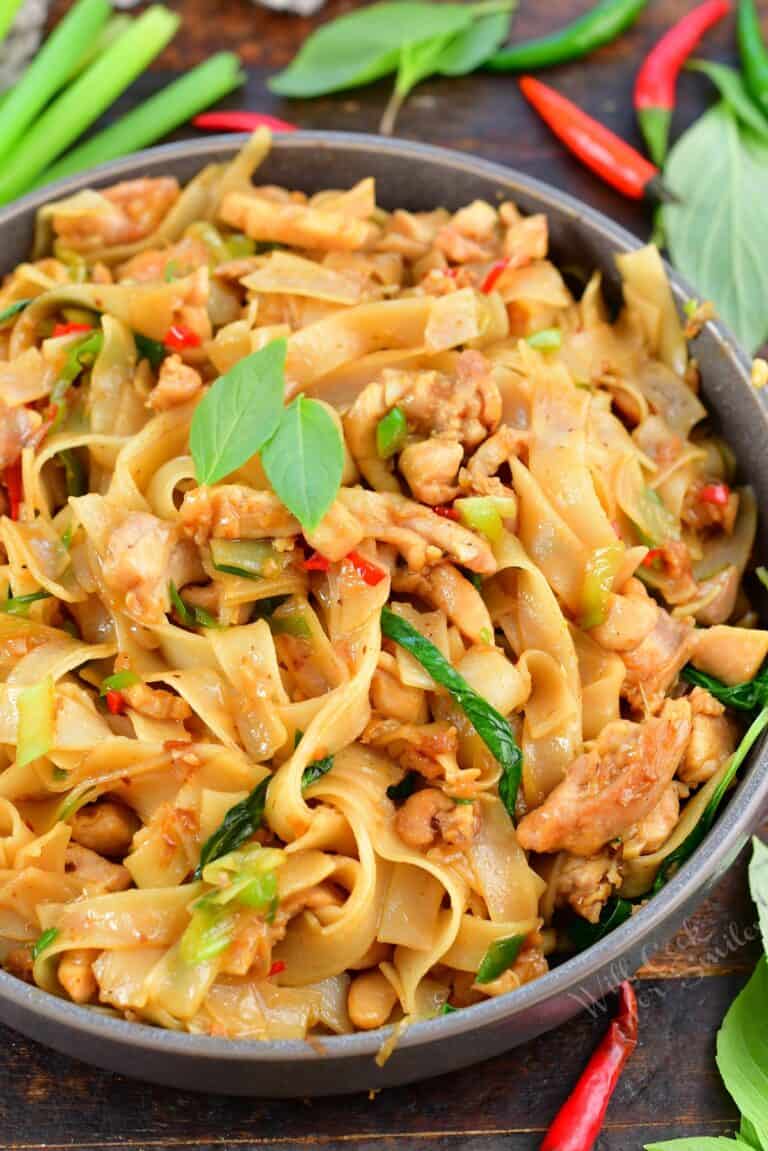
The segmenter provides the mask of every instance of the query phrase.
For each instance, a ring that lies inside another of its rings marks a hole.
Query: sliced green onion
[[[482,960],[475,979],[476,984],[486,984],[494,981],[514,964],[525,940],[525,935],[517,935],[495,940],[488,948]]]
[[[50,675],[41,681],[22,690],[18,698],[18,725],[16,755],[16,765],[21,767],[47,754],[54,742],[56,705],[54,682]]]
[[[0,602],[0,612],[7,614],[27,618],[29,613],[29,606],[33,603],[47,598],[51,598],[51,593],[44,590],[40,590],[33,593],[14,597],[10,597]]]
[[[0,311],[0,327],[5,326],[7,322],[26,309],[34,298],[23,298],[12,303]]]
[[[0,203],[6,203],[23,194],[46,168],[106,110],[167,44],[179,25],[179,16],[156,4],[146,10],[105,52],[52,103],[46,108],[20,140],[19,136],[29,123],[28,119],[19,125],[12,95],[0,110],[0,153],[5,154],[14,141],[19,140],[11,163],[5,165],[0,180]],[[110,8],[98,0],[80,0],[89,10],[97,3],[105,21]],[[65,61],[67,71],[79,53],[69,51]],[[43,63],[44,51],[35,59],[35,67]],[[41,109],[36,98],[33,116]],[[46,84],[47,98],[51,94]]]
[[[222,627],[219,621],[208,612],[200,607],[189,605],[183,601],[174,582],[169,581],[169,596],[171,603],[183,625],[190,627],[198,626],[208,628],[218,629]]]
[[[59,928],[52,927],[42,932],[32,947],[31,951],[33,960],[36,961],[43,952],[54,943],[59,934]]]
[[[543,329],[527,337],[527,342],[531,347],[541,350],[555,350],[560,348],[562,343],[562,334],[560,328]]]
[[[606,618],[609,596],[613,587],[614,580],[625,553],[624,547],[617,543],[595,549],[587,562],[582,590],[582,601],[579,625],[582,630],[588,630],[602,624]]]
[[[56,454],[64,469],[66,486],[68,495],[76,497],[84,495],[87,491],[88,487],[82,462],[76,452],[72,449],[65,449]]]
[[[217,570],[247,578],[256,579],[273,577],[283,571],[291,562],[289,553],[276,551],[272,544],[265,540],[235,540],[213,539],[209,543],[214,566]]]
[[[91,65],[96,58],[107,50],[116,39],[126,31],[130,24],[132,19],[127,13],[114,13],[101,29],[96,37],[86,48],[82,55],[78,58],[67,79],[67,83],[69,83]]]
[[[245,78],[238,58],[234,53],[221,52],[213,56],[139,105],[123,117],[64,156],[47,170],[39,182],[48,183],[129,154],[151,145],[242,84]]]
[[[201,900],[195,905],[191,919],[180,940],[180,955],[183,962],[192,965],[210,961],[227,949],[231,944],[237,920],[237,912],[225,907],[205,903]]]
[[[641,490],[637,511],[642,519],[642,523],[632,519],[642,542],[650,547],[659,546],[671,539],[676,540],[680,538],[679,525],[655,489],[647,486]]]
[[[227,253],[230,259],[238,259],[247,258],[253,255],[256,249],[256,243],[252,238],[242,233],[233,233],[226,236],[223,241]]]
[[[381,459],[387,459],[398,453],[405,445],[408,433],[407,421],[404,411],[399,407],[394,407],[378,422],[376,430],[376,439],[377,453]]]
[[[0,155],[7,156],[15,145],[35,132],[35,121],[54,95],[66,82],[71,74],[72,61],[80,58],[108,20],[111,9],[107,0],[78,0],[45,40],[20,79],[0,106]],[[23,141],[16,154],[20,153],[24,146]]]
[[[455,500],[454,505],[464,526],[485,535],[492,543],[497,543],[502,539],[503,527],[502,517],[493,499],[489,497],[470,497]]]
[[[59,376],[59,382],[73,383],[84,369],[91,366],[101,351],[103,344],[103,335],[101,331],[95,331],[71,342],[67,348],[64,365]]]
[[[274,870],[265,874],[253,877],[239,892],[237,898],[239,902],[254,910],[271,912],[275,907],[277,900],[278,892],[277,877]]]
[[[303,612],[292,607],[287,610],[279,608],[272,614],[269,620],[273,634],[285,634],[300,638],[311,638],[311,633],[309,625]]]
[[[106,677],[102,682],[100,688],[100,697],[105,697],[108,691],[121,691],[125,688],[142,682],[141,678],[135,673],[129,670],[125,670]]]

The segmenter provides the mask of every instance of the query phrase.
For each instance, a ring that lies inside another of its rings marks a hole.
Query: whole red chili
[[[24,500],[21,459],[4,469],[2,480],[8,494],[10,519],[18,520],[22,504]]]
[[[297,126],[291,123],[267,114],[244,111],[221,111],[204,113],[194,117],[192,122],[195,127],[208,131],[237,132],[252,132],[263,126],[277,132],[291,132],[297,130]]]
[[[698,491],[697,498],[699,502],[711,504],[719,506],[727,506],[730,496],[730,487],[725,483],[720,482],[705,485]]]
[[[707,0],[690,11],[664,34],[646,57],[637,75],[634,91],[634,104],[651,159],[660,167],[666,158],[670,122],[676,102],[676,86],[679,72],[707,30],[724,17],[730,10],[729,0]]]
[[[313,554],[302,561],[301,566],[304,571],[314,571],[327,572],[330,567],[330,560],[318,552],[314,552]]]
[[[56,338],[72,334],[79,333],[89,332],[93,330],[92,325],[86,323],[72,322],[66,323],[56,323],[52,332],[52,337]]]
[[[375,586],[386,578],[386,571],[377,565],[373,563],[360,553],[354,550],[349,552],[345,558],[353,565],[358,574],[368,586]]]
[[[273,962],[269,970],[268,975],[270,977],[278,974],[282,972],[286,969],[286,964],[283,960],[278,960]]]
[[[605,1035],[592,1056],[573,1090],[550,1127],[539,1151],[591,1151],[600,1132],[608,1104],[625,1064],[636,1047],[638,1032],[638,1013],[635,993],[629,981],[619,986],[619,1008]]]
[[[108,711],[113,715],[119,715],[124,713],[126,706],[126,702],[122,693],[119,690],[111,689],[105,693],[105,700]]]
[[[460,518],[458,510],[449,506],[440,505],[432,507],[432,511],[437,515],[450,520],[458,521]]]
[[[661,185],[659,169],[613,132],[550,87],[530,76],[524,76],[518,81],[524,95],[557,137],[589,168],[624,195],[633,199],[641,199],[647,196],[657,199],[670,199],[669,192]]]
[[[487,294],[493,290],[498,280],[509,265],[509,258],[504,258],[494,263],[487,275],[481,286],[481,292]]]
[[[181,351],[186,349],[199,347],[201,343],[201,337],[195,332],[183,325],[179,324],[175,324],[168,329],[163,342],[165,347],[172,351]]]

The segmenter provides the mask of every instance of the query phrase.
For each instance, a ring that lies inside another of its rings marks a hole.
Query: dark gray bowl
[[[326,1039],[312,1047],[301,1041],[232,1041],[170,1032],[113,1018],[53,997],[0,971],[0,1021],[64,1053],[125,1074],[187,1089],[247,1095],[301,1097],[378,1088],[429,1077],[480,1061],[557,1026],[631,975],[676,929],[733,861],[765,810],[768,797],[768,756],[761,740],[721,818],[695,854],[658,896],[607,938],[533,983],[507,995],[407,1029],[383,1069],[373,1061],[387,1030]],[[380,203],[422,211],[441,204],[454,209],[475,198],[515,200],[525,212],[547,212],[555,258],[562,262],[600,268],[614,297],[620,292],[612,255],[638,247],[636,238],[571,197],[509,169],[443,149],[361,135],[305,132],[279,137],[262,173],[268,181],[310,191],[347,186],[365,176],[375,175]],[[749,362],[722,324],[709,324],[696,342],[706,398],[738,454],[742,473],[754,486],[761,507],[768,503],[768,426],[763,408],[749,382]],[[230,157],[246,137],[222,137],[179,143],[148,151],[38,192],[0,212],[4,272],[28,257],[35,209],[53,197],[139,175],[171,174],[186,182],[206,163]],[[673,289],[680,304],[693,293],[673,274]],[[761,523],[759,550],[765,556],[765,524]]]

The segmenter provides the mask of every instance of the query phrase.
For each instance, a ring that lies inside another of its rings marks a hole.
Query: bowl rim
[[[750,765],[711,831],[666,886],[612,933],[534,981],[515,990],[449,1014],[410,1024],[398,1037],[397,1048],[409,1048],[459,1036],[507,1021],[550,999],[571,994],[584,1008],[596,997],[581,989],[608,967],[603,994],[634,973],[622,958],[692,899],[698,889],[721,874],[733,862],[747,832],[756,824],[768,794],[768,737],[763,737],[747,759]],[[124,1047],[144,1048],[154,1053],[241,1063],[337,1061],[375,1055],[392,1031],[392,1024],[373,1031],[321,1037],[322,1052],[302,1039],[267,1040],[229,1039],[167,1030],[114,1017],[99,1009],[81,1006],[25,983],[0,968],[0,998],[51,1022]],[[360,133],[303,130],[274,137],[275,151],[330,150],[383,153],[414,162],[425,160],[473,175],[501,180],[513,195],[517,189],[570,215],[579,226],[604,238],[622,252],[639,248],[643,241],[603,214],[570,194],[512,168],[448,148]],[[184,140],[141,151],[37,189],[0,210],[0,230],[54,198],[64,196],[96,182],[129,177],[171,161],[199,159],[201,166],[221,153],[236,152],[249,137],[246,132]],[[718,320],[705,325],[724,353],[737,363],[747,388],[750,360],[727,327]],[[676,300],[694,296],[685,279],[666,264]],[[756,411],[768,422],[763,402],[753,393]],[[651,943],[649,955],[659,946]]]

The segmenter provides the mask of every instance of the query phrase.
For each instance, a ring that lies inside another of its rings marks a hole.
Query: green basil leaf
[[[441,1007],[438,1013],[439,1016],[447,1015],[452,1013],[456,1013],[459,1009],[446,1002]]]
[[[752,1151],[766,1151],[765,1146],[761,1146],[758,1134],[753,1125],[746,1117],[742,1115],[738,1135],[739,1139],[746,1143]]]
[[[380,130],[383,135],[392,135],[398,112],[411,90],[421,81],[438,70],[440,59],[453,38],[450,34],[416,42],[407,42],[402,45],[394,89],[381,120]]]
[[[732,110],[723,102],[702,116],[677,142],[670,153],[665,170],[665,180],[679,199],[663,206],[663,223],[673,263],[696,287],[703,296],[713,301],[720,315],[750,352],[768,336],[768,261],[756,257],[755,238],[768,232],[768,196],[754,192],[768,186],[768,145],[751,130],[740,125]]]
[[[495,940],[486,951],[476,975],[475,982],[479,984],[491,983],[512,966],[516,959],[525,940],[525,935],[516,935]]]
[[[304,529],[311,531],[317,526],[333,503],[341,483],[343,467],[343,445],[339,430],[328,410],[319,402],[300,394],[283,412],[278,428],[261,450],[261,462],[271,485],[281,501],[299,521]]]
[[[330,755],[311,763],[303,770],[301,784],[302,789],[305,789],[322,777],[333,767],[334,757]]]
[[[32,957],[35,961],[55,940],[59,934],[58,928],[52,927],[42,932],[32,947]]]
[[[522,771],[522,754],[517,744],[510,724],[491,704],[476,692],[445,658],[440,651],[409,622],[385,607],[381,613],[382,633],[404,648],[419,662],[438,684],[445,687],[470,720],[479,735],[501,766],[502,774],[499,784],[499,794],[510,817],[514,819],[514,809]]]
[[[261,825],[265,807],[268,786],[272,777],[268,775],[253,789],[245,799],[236,804],[228,810],[220,826],[206,840],[201,850],[200,861],[194,873],[194,878],[200,878],[204,867],[209,863],[233,851],[254,835]]]
[[[577,951],[582,951],[596,943],[617,928],[632,915],[632,902],[614,895],[603,908],[597,923],[592,923],[578,916],[568,923],[568,936]]]
[[[283,96],[312,97],[363,85],[397,70],[403,45],[454,34],[469,26],[473,18],[473,6],[451,3],[399,2],[374,3],[324,24],[305,40],[299,52],[288,67],[268,82],[269,89]]]
[[[216,483],[245,463],[262,448],[278,427],[283,409],[284,373],[287,348],[286,341],[282,339],[272,342],[262,349],[243,358],[218,379],[196,407],[192,421],[189,440],[197,481],[202,484]]]
[[[158,368],[169,353],[165,346],[160,342],[145,336],[139,333],[133,333],[136,350],[139,359],[147,359],[154,370]]]
[[[410,797],[414,792],[421,777],[417,771],[408,771],[398,783],[389,786],[386,790],[387,797],[394,802],[401,802]]]
[[[752,898],[758,908],[759,920],[762,936],[764,950],[768,951],[768,846],[755,837],[753,843],[753,852],[749,867],[749,881]]]
[[[768,120],[758,106],[752,101],[743,79],[739,71],[726,65],[714,61],[704,60],[692,60],[686,65],[687,69],[706,75],[718,89],[720,95],[730,109],[743,124],[750,128],[759,136],[768,142]]]
[[[12,303],[0,311],[0,326],[4,326],[7,322],[18,315],[27,308],[34,298],[23,298]]]
[[[763,956],[746,986],[729,1009],[717,1037],[717,1065],[726,1088],[764,1147],[768,1147],[768,1032],[765,1022],[768,1017],[768,958]]]
[[[466,29],[454,36],[440,58],[439,69],[440,74],[446,76],[463,76],[477,69],[489,59],[506,40],[509,28],[509,14],[516,6],[516,2],[510,2],[497,12],[492,12],[477,19]]]
[[[727,685],[715,677],[703,672],[688,663],[681,672],[682,678],[694,685],[704,688],[720,702],[726,706],[736,710],[751,711],[768,703],[768,665],[764,666],[753,680],[734,685]]]

